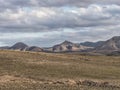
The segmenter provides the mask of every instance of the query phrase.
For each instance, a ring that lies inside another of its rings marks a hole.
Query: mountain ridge
[[[91,42],[75,43],[66,40],[61,43],[55,45],[51,47],[43,48],[36,46],[29,46],[26,44],[22,42],[19,42],[10,47],[9,46],[1,47],[0,48],[1,49],[13,50],[26,51],[42,52],[56,52],[54,53],[59,52],[84,52],[82,51],[86,52],[90,52],[101,53],[106,53],[104,54],[109,53],[115,52],[116,54],[116,51],[120,51],[120,36],[115,36],[105,41]]]

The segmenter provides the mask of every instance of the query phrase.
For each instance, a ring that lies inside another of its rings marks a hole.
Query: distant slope
[[[120,51],[114,51],[107,54],[109,56],[120,56]]]
[[[32,47],[28,47],[26,50],[26,51],[30,51],[39,52],[43,51],[43,49],[39,47],[35,46],[30,46]]]
[[[104,41],[92,42],[87,41],[87,42],[80,43],[81,45],[89,47],[97,47],[104,43]]]
[[[2,46],[4,47],[0,47],[1,50],[7,49],[11,48],[8,46]]]

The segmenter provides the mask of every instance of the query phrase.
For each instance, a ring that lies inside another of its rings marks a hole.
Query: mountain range
[[[65,40],[65,41],[59,44],[55,45],[52,47],[43,48],[36,46],[29,46],[21,42],[19,42],[15,44],[14,45],[9,47],[9,46],[4,47],[0,47],[0,49],[15,50],[23,51],[27,51],[42,52],[89,52],[102,53],[107,54],[105,53],[110,54],[117,54],[115,53],[119,54],[120,52],[120,36],[114,36],[116,37],[112,37],[111,39],[105,41],[91,42],[75,43]]]

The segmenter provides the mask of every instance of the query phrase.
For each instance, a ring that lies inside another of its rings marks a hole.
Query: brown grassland
[[[10,51],[5,50],[1,50],[0,53],[0,90],[120,90],[120,56],[101,56],[89,55],[85,55],[78,53],[60,53],[54,54],[56,53],[30,52]]]

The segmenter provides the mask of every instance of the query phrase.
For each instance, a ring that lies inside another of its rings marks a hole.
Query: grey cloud
[[[64,28],[71,28],[84,27],[88,27],[105,26],[116,25],[120,23],[119,17],[119,13],[118,13],[120,10],[117,8],[120,8],[120,6],[116,5],[109,5],[105,7],[106,6],[96,5],[91,5],[87,7],[89,8],[76,8],[72,10],[64,11],[64,9],[58,8],[37,8],[36,11],[33,7],[32,11],[34,12],[27,12],[23,10],[21,11],[19,8],[18,10],[15,14],[15,12],[11,12],[1,13],[0,14],[1,15],[3,16],[0,21],[1,25],[0,26],[0,32],[10,31],[15,32],[28,32],[37,31],[35,32],[41,31],[45,31],[58,30]],[[71,9],[70,7],[69,9]]]
[[[110,38],[110,37],[115,35],[119,35],[120,31],[119,29],[120,27],[120,1],[118,0],[89,0],[0,0],[0,44],[3,45],[11,45],[16,42],[19,41],[25,42],[31,45],[49,46],[50,45],[51,46],[57,43],[61,42],[65,40],[69,40],[77,42],[87,41],[87,40],[91,41],[102,40]],[[34,33],[46,33],[42,38],[40,34],[40,36],[34,37],[30,35],[38,35]],[[20,33],[19,39],[18,36],[9,38],[8,33],[12,33],[9,35],[14,36],[15,33]],[[28,37],[23,37],[23,33],[27,33]],[[2,38],[2,34],[4,34],[6,38]],[[54,34],[52,34],[48,35],[47,32],[50,32]],[[68,28],[68,32],[64,32],[64,30],[67,30]],[[57,30],[57,33],[53,32]],[[71,33],[69,30],[72,30]]]
[[[77,7],[82,6],[87,6],[94,3],[103,4],[115,4],[119,5],[120,4],[119,0],[1,0],[0,3],[0,7],[3,8],[8,8],[15,9],[16,6],[16,8],[19,7],[54,7],[69,6],[79,6]]]

